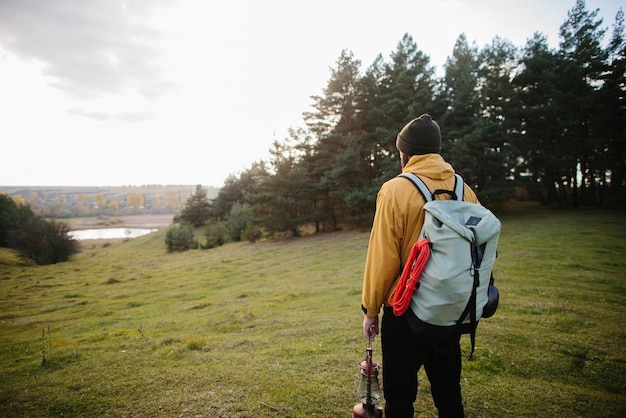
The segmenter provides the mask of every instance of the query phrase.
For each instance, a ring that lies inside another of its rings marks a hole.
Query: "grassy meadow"
[[[357,400],[358,362],[363,359],[366,342],[361,333],[360,289],[368,232],[350,231],[268,242],[228,244],[220,248],[167,254],[164,245],[165,229],[143,237],[111,243],[87,242],[81,254],[69,262],[51,266],[22,266],[9,251],[0,250],[0,417],[152,417],[156,416],[209,417],[349,417]],[[468,362],[469,337],[462,337],[464,351],[462,386],[467,417],[626,417],[626,225],[623,211],[557,211],[535,208],[501,215],[503,225],[495,274],[501,298],[497,314],[479,325],[475,358]],[[425,374],[421,371],[416,417],[436,417]],[[380,360],[380,339],[374,343],[374,359]]]

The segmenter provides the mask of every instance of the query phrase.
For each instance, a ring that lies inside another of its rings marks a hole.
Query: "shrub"
[[[226,217],[226,228],[229,236],[232,240],[237,242],[243,239],[243,232],[250,221],[250,210],[249,205],[236,202],[232,207],[229,213]]]
[[[262,232],[261,230],[250,223],[246,224],[246,228],[242,231],[241,236],[242,234],[242,239],[244,239],[252,243],[254,243],[262,237]]]
[[[25,260],[32,261],[39,265],[55,264],[61,262],[69,260],[73,255],[79,252],[79,247],[78,242],[69,235],[70,230],[66,223],[52,221],[48,221],[37,216],[34,216],[23,222],[13,235],[12,246],[18,253],[20,257]]]
[[[226,223],[222,221],[219,221],[212,224],[207,227],[204,234],[206,239],[206,242],[203,248],[208,249],[213,248],[224,245],[227,241],[227,227]]]
[[[167,230],[165,241],[168,252],[180,252],[198,248],[198,244],[194,234],[194,230],[192,226],[186,223],[182,223],[180,224],[176,224],[172,226]]]

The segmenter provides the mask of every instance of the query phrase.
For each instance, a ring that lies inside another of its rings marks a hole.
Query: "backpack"
[[[497,297],[485,311],[485,317],[493,315],[497,306],[498,291],[493,284],[492,270],[497,254],[497,246],[501,224],[497,217],[482,205],[463,201],[464,180],[455,173],[455,186],[453,191],[438,189],[432,193],[420,178],[412,173],[403,173],[399,175],[412,181],[426,202],[423,208],[425,217],[419,238],[405,266],[399,283],[389,299],[396,315],[403,314],[406,309],[409,326],[413,332],[434,337],[446,337],[458,333],[469,333],[471,338],[471,358],[474,352],[476,327],[490,296]],[[412,293],[409,300],[406,293],[404,307],[397,312],[401,292],[408,292]],[[436,195],[450,194],[451,200],[435,200]],[[413,280],[413,284],[403,283],[403,279]]]

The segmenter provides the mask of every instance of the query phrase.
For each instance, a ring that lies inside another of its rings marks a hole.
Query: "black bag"
[[[482,318],[488,318],[492,317],[495,313],[497,309],[499,301],[499,292],[497,288],[494,283],[494,278],[492,274],[490,280],[488,291],[488,299],[483,309]]]

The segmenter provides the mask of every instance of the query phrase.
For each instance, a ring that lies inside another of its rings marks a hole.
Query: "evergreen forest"
[[[380,185],[400,172],[398,152],[395,147],[396,134],[407,122],[423,113],[430,113],[442,128],[442,154],[477,192],[482,203],[496,210],[502,203],[514,199],[538,201],[545,205],[564,207],[594,206],[607,207],[626,203],[625,96],[626,50],[623,9],[618,10],[610,30],[598,16],[599,9],[588,10],[584,0],[577,0],[560,27],[558,48],[551,48],[544,34],[537,32],[521,48],[500,37],[495,37],[489,45],[479,48],[461,34],[445,64],[443,76],[438,77],[429,59],[410,35],[405,34],[386,61],[380,54],[366,70],[352,52],[344,49],[330,71],[330,77],[321,94],[312,97],[312,110],[302,114],[307,129],[292,129],[288,138],[273,143],[269,161],[260,161],[226,180],[218,195],[211,203],[211,220],[216,221],[242,217],[270,232],[290,232],[296,235],[304,225],[314,225],[315,231],[368,226],[374,213],[376,195]]]

